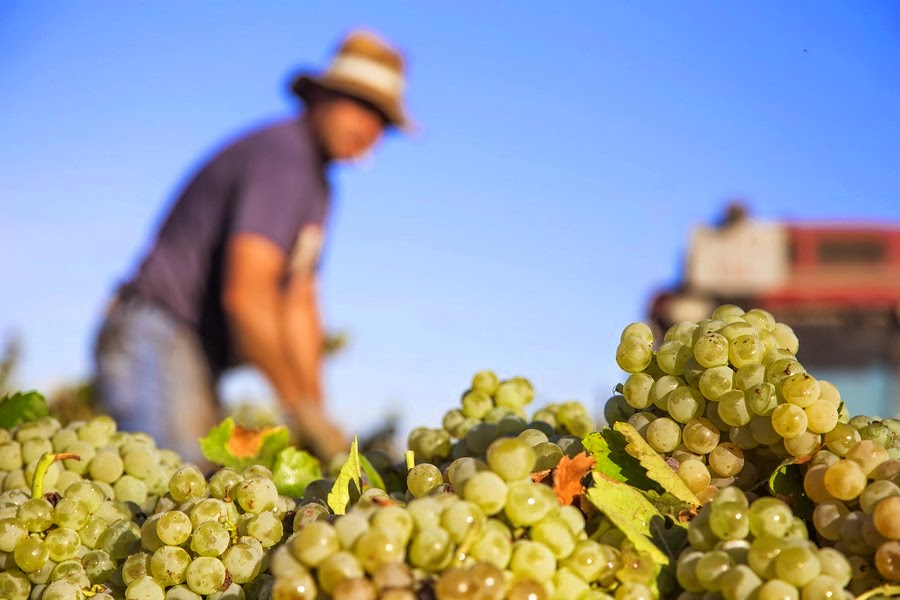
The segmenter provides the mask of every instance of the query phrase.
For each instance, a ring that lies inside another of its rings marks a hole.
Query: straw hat
[[[404,61],[402,54],[387,42],[375,34],[367,31],[356,31],[348,35],[342,42],[337,53],[326,70],[318,75],[303,73],[294,79],[291,88],[294,93],[306,101],[309,93],[316,86],[348,95],[370,103],[380,110],[388,119],[390,124],[398,128],[408,130],[412,127],[403,104],[403,91],[405,82]]]

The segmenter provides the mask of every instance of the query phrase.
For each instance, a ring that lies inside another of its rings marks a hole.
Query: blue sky
[[[247,129],[297,110],[286,83],[300,68],[322,69],[341,34],[359,25],[376,29],[405,49],[410,59],[408,107],[422,129],[415,138],[392,136],[362,165],[335,170],[335,204],[323,274],[323,312],[330,327],[348,330],[352,345],[327,367],[328,399],[347,427],[364,433],[390,409],[404,413],[403,426],[436,425],[480,367],[533,379],[541,402],[577,399],[594,408],[621,377],[613,358],[620,330],[641,317],[653,291],[676,280],[690,227],[717,218],[727,198],[745,197],[755,215],[767,219],[900,222],[900,8],[895,2],[528,2],[380,3],[346,2],[11,2],[0,5],[0,283],[0,333],[20,333],[26,353],[17,377],[21,386],[45,388],[89,375],[92,336],[112,288],[134,268],[179,185],[217,146]],[[244,373],[226,382],[228,397],[263,393],[259,381]]]

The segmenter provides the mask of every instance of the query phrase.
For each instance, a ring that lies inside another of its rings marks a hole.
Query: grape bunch
[[[900,582],[900,477],[900,458],[893,458],[891,451],[900,431],[900,422],[893,420],[881,421],[855,417],[847,424],[840,424],[825,436],[826,447],[815,454],[804,476],[803,483],[805,494],[815,505],[812,515],[812,523],[821,544],[831,546],[848,556],[854,568],[854,580],[851,590],[858,593],[878,585],[881,580],[895,583]]]
[[[630,374],[604,408],[608,422],[627,421],[635,427],[653,449],[671,460],[682,480],[701,501],[709,501],[720,489],[733,484],[748,490],[784,459],[810,455],[822,445],[823,435],[850,418],[835,385],[810,375],[796,357],[800,342],[789,326],[776,321],[772,314],[759,308],[745,311],[734,305],[722,305],[708,318],[695,323],[683,322],[670,327],[657,349],[652,331],[644,323],[632,323],[623,330],[616,354],[617,365]]]
[[[768,496],[757,498],[751,503],[745,493],[732,485],[722,489],[700,512],[691,523],[688,537],[690,544],[678,557],[676,576],[683,590],[677,600],[699,600],[712,597],[728,600],[795,600],[850,599],[855,596],[846,589],[855,575],[846,555],[833,548],[820,548],[809,539],[805,522],[793,515],[791,509],[784,501]]]
[[[284,521],[295,508],[294,500],[279,495],[267,468],[256,465],[242,471],[219,469],[208,480],[195,464],[183,463],[175,452],[158,448],[147,434],[118,432],[112,420],[104,416],[63,426],[51,416],[28,422],[12,430],[0,429],[0,475],[3,483],[0,504],[0,598],[7,600],[52,600],[132,598],[149,600],[271,598],[272,576],[267,574],[270,553],[285,538]]]

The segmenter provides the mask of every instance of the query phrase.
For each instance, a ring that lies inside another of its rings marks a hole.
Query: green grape
[[[84,600],[85,596],[81,589],[77,586],[65,580],[58,580],[49,583],[41,595],[41,600]]]
[[[733,388],[745,391],[754,388],[765,382],[765,366],[757,363],[750,363],[738,368],[733,375]]]
[[[319,583],[319,587],[324,591],[329,593],[334,591],[336,587],[345,581],[364,577],[365,573],[354,555],[345,551],[341,551],[333,554],[328,557],[320,563],[317,572]]]
[[[721,579],[722,575],[733,567],[733,563],[731,558],[726,552],[718,550],[714,550],[707,553],[697,561],[695,568],[696,576],[699,583],[704,589],[711,591],[720,591],[721,587]]]
[[[226,571],[224,565],[218,558],[207,556],[199,556],[192,561],[188,566],[185,572],[185,581],[192,591],[202,595],[210,594],[221,588],[225,581],[226,577]]]
[[[775,386],[770,383],[764,382],[744,391],[744,397],[746,405],[749,410],[753,415],[764,416],[771,416],[778,405],[778,401]]]
[[[641,338],[630,336],[622,339],[618,345],[615,356],[617,365],[624,371],[631,373],[639,372],[645,369],[649,366],[653,356],[652,351],[652,344]]]
[[[538,542],[524,539],[514,542],[513,550],[509,565],[509,569],[513,575],[514,579],[521,580],[528,579],[538,582],[546,582],[551,580],[557,567],[557,562],[550,549]]]
[[[453,557],[453,543],[448,532],[439,526],[425,528],[418,531],[413,535],[408,548],[408,558],[413,566],[432,572],[438,571],[446,567]]]
[[[657,417],[653,412],[637,412],[628,419],[627,423],[633,427],[641,436],[645,436],[648,424],[657,418]]]
[[[862,467],[856,462],[849,460],[843,460],[827,467],[825,472],[823,481],[826,491],[834,498],[845,501],[856,499],[865,488],[867,484],[867,477]]]
[[[844,555],[834,548],[825,547],[818,549],[817,554],[822,569],[822,573],[826,573],[838,581],[843,588],[850,582],[852,573],[850,562]]]
[[[845,423],[838,423],[833,429],[825,434],[825,443],[830,451],[841,457],[845,456],[854,445],[861,440],[858,430],[850,425]]]
[[[0,471],[10,471],[22,467],[23,463],[21,450],[21,446],[18,442],[12,441],[8,441],[0,444]]]
[[[140,541],[140,530],[136,523],[129,520],[121,519],[108,526],[100,535],[96,544],[97,548],[103,550],[113,559],[119,561],[123,560],[131,554],[131,548],[134,543]]]
[[[117,500],[124,502],[132,502],[139,505],[144,503],[147,499],[148,495],[148,489],[146,483],[139,479],[130,475],[124,474],[116,481],[113,486]]]
[[[214,498],[205,498],[196,503],[191,509],[189,515],[192,528],[196,528],[202,523],[208,521],[220,521],[227,520],[229,516],[228,506],[222,500]]]
[[[699,380],[705,370],[696,360],[693,356],[686,364],[683,376],[683,380],[689,385],[699,388]]]
[[[711,451],[708,456],[708,467],[713,474],[723,477],[728,477],[737,475],[741,470],[745,463],[743,451],[734,444],[729,442],[719,443],[717,447]]]
[[[257,547],[243,539],[232,545],[226,550],[221,559],[228,572],[235,583],[242,584],[248,583],[257,577],[263,566],[263,552]]]
[[[871,440],[885,447],[890,446],[895,436],[883,422],[875,421],[863,427],[859,430],[861,438],[864,440]]]
[[[680,341],[687,346],[691,346],[693,342],[693,332],[698,328],[697,324],[692,322],[680,322],[671,326],[666,332],[664,336],[664,341],[676,340]]]
[[[28,536],[28,531],[23,524],[14,518],[8,518],[0,519],[0,552],[12,552],[17,544]]]
[[[264,548],[270,548],[279,543],[282,539],[284,534],[284,530],[282,522],[280,518],[271,512],[264,512],[250,518],[247,522],[247,534],[252,537],[260,541]]]
[[[441,516],[440,524],[450,535],[452,541],[457,544],[462,543],[473,530],[477,533],[482,531],[486,518],[483,511],[474,503],[464,500],[459,500],[444,510]]]
[[[760,577],[748,566],[744,564],[736,564],[733,568],[724,573],[719,580],[721,587],[721,592],[725,600],[747,600],[755,597],[754,593],[762,583]]]
[[[728,341],[723,335],[713,332],[708,332],[698,339],[693,346],[693,357],[701,366],[708,369],[713,367],[727,365],[728,361],[728,354],[729,346]]]
[[[655,380],[650,389],[649,396],[655,406],[661,410],[667,409],[667,398],[669,393],[678,387],[685,384],[683,379],[669,375],[665,375]]]
[[[185,584],[180,584],[170,588],[166,591],[165,600],[203,600],[203,597],[192,590]]]
[[[131,446],[122,455],[123,465],[125,473],[140,479],[145,479],[156,469],[159,462],[159,457],[155,448],[136,444]]]
[[[215,521],[205,521],[193,530],[190,547],[193,552],[200,556],[217,557],[224,553],[230,543],[231,535],[223,523]]]
[[[372,528],[360,534],[353,548],[354,554],[367,573],[373,573],[383,564],[391,562],[403,561],[405,553],[405,548],[397,543],[394,535],[379,529]]]
[[[121,567],[121,571],[122,579],[126,586],[135,580],[150,573],[151,573],[151,555],[144,552],[139,552],[128,556],[125,560]]]
[[[736,540],[746,538],[750,530],[748,509],[739,502],[725,502],[712,505],[709,520],[709,526],[711,530],[720,540]]]
[[[820,447],[822,439],[820,435],[811,432],[807,430],[795,437],[784,440],[784,447],[791,456],[798,457],[811,455]]]
[[[649,424],[646,433],[646,439],[648,444],[657,452],[666,453],[673,451],[681,442],[681,427],[677,421],[667,417],[660,417]]]
[[[89,580],[92,585],[105,584],[110,578],[116,570],[116,563],[112,561],[106,552],[99,550],[90,550],[81,559],[81,563]]]
[[[622,393],[627,403],[632,407],[639,410],[646,408],[652,404],[653,400],[650,394],[651,389],[654,383],[653,377],[645,372],[637,372],[629,375],[624,384]]]
[[[765,343],[759,339],[756,335],[748,334],[742,334],[729,341],[728,354],[729,360],[737,370],[748,365],[761,364],[766,351]]]
[[[828,466],[824,464],[818,464],[809,468],[805,474],[803,480],[804,490],[807,495],[814,503],[819,504],[835,500],[835,498],[827,491],[824,481],[825,472]]]
[[[889,497],[900,496],[900,486],[889,480],[877,480],[870,483],[860,495],[859,500],[860,508],[868,514],[871,514],[882,500]]]
[[[678,376],[683,374],[688,361],[692,356],[692,352],[691,347],[678,340],[671,340],[663,343],[658,349],[656,355],[657,363],[662,371],[667,374]]]
[[[827,400],[819,399],[808,406],[804,409],[807,415],[808,424],[808,428],[812,433],[823,434],[830,432],[838,424],[839,413],[837,407],[832,404]]]
[[[795,373],[785,378],[782,382],[781,389],[781,393],[785,400],[802,408],[806,408],[818,399],[819,395],[819,386],[817,380],[811,375],[807,373]]]
[[[738,427],[746,425],[751,421],[752,416],[747,406],[744,393],[739,390],[733,390],[723,394],[717,398],[718,413],[723,422],[732,427]]]
[[[215,472],[209,479],[208,484],[208,489],[211,496],[215,498],[222,499],[228,496],[233,486],[238,483],[243,479],[243,475],[239,472],[233,469],[227,467],[223,467]]]
[[[57,527],[47,533],[44,539],[46,545],[49,552],[50,559],[56,562],[60,562],[75,557],[81,543],[80,537],[75,530],[65,527]]]
[[[798,545],[783,549],[774,560],[775,570],[777,577],[799,588],[803,587],[820,575],[821,567],[815,550],[803,545]]]
[[[511,481],[528,477],[534,469],[537,457],[531,446],[520,438],[500,438],[491,443],[487,450],[486,459],[489,467],[506,481]]]
[[[720,437],[720,431],[708,418],[701,417],[689,421],[685,426],[682,435],[682,440],[685,446],[691,451],[703,455],[707,454],[713,450],[718,444]]]
[[[687,386],[680,386],[667,395],[667,411],[672,418],[680,423],[686,423],[695,418],[702,416],[705,410],[705,401],[701,393],[693,387]]]
[[[499,437],[497,424],[492,423],[480,422],[475,425],[466,433],[465,442],[467,447],[474,453],[480,455],[484,454],[491,443]]]
[[[178,546],[185,544],[190,537],[193,530],[192,520],[185,513],[176,510],[163,513],[156,522],[156,533],[160,540],[167,545]]]
[[[95,548],[101,534],[105,531],[109,524],[104,520],[95,516],[91,516],[86,524],[78,532],[82,544],[88,548]]]
[[[104,500],[109,499],[97,482],[86,480],[81,480],[66,488],[64,494],[65,498],[61,499],[60,504],[65,500],[70,499],[78,499],[84,502],[87,506],[88,512],[92,513],[99,509]],[[58,503],[57,510],[60,507]]]
[[[443,477],[441,471],[435,466],[429,463],[421,463],[412,468],[407,475],[407,486],[411,494],[415,497],[423,497],[443,483]]]
[[[20,572],[10,571],[0,571],[0,596],[9,600],[28,600],[31,590],[31,584],[27,577]]]
[[[33,533],[42,532],[50,528],[53,523],[53,507],[45,498],[35,498],[28,500],[18,507],[17,511],[16,518],[28,531]]]
[[[30,438],[20,444],[22,462],[26,464],[34,462],[40,459],[43,454],[53,452],[52,442],[48,439],[44,438]]]
[[[479,471],[468,478],[463,489],[463,497],[479,506],[487,515],[492,515],[502,510],[507,501],[508,487],[501,477],[492,471]]]
[[[730,441],[743,450],[749,450],[758,447],[760,444],[753,435],[753,434],[749,424],[739,427],[732,427],[729,431],[729,441]]]
[[[501,522],[495,519],[491,519],[486,522],[484,529],[470,549],[470,555],[475,559],[493,565],[498,568],[506,569],[512,554],[512,535],[508,528]]]
[[[723,394],[733,389],[733,380],[734,372],[730,367],[723,365],[704,370],[700,376],[697,387],[703,396],[709,400],[716,401]]]
[[[480,391],[489,395],[493,395],[496,391],[500,384],[500,380],[496,373],[490,370],[487,369],[478,371],[474,375],[471,384],[471,389]]]
[[[564,455],[563,451],[558,444],[548,441],[532,446],[536,456],[536,462],[534,468],[535,471],[549,470],[555,468]]]
[[[777,579],[770,579],[761,585],[757,591],[756,600],[800,600],[800,594],[796,587],[783,580]]]
[[[772,413],[771,417],[773,428],[785,439],[795,438],[807,430],[808,423],[808,419],[806,414],[802,408],[794,404],[786,403],[777,406]]]
[[[115,482],[124,472],[124,466],[121,458],[116,450],[105,448],[99,448],[88,466],[88,472],[91,478],[97,481],[102,481],[111,484]]]
[[[21,540],[15,547],[13,553],[13,557],[17,566],[24,572],[29,573],[37,570],[43,567],[49,559],[49,550],[44,540],[36,536],[32,535]]]
[[[461,400],[461,404],[463,415],[468,418],[481,419],[494,407],[494,403],[490,395],[480,390],[469,390],[463,396]]]
[[[776,537],[782,537],[787,534],[792,522],[793,515],[789,506],[780,500],[770,497],[761,497],[749,506],[749,530],[756,537],[763,535],[770,535]]]
[[[192,498],[200,498],[206,496],[208,489],[207,483],[201,471],[195,465],[186,465],[176,470],[170,479],[168,489],[169,492],[176,502],[184,502]]]
[[[508,487],[508,494],[505,506],[505,515],[514,526],[529,526],[541,521],[559,502],[553,489],[546,485],[535,483],[530,480],[524,480],[511,483]]]
[[[268,478],[257,476],[250,476],[235,485],[234,492],[234,498],[239,506],[246,512],[256,514],[274,509],[278,498],[278,491],[273,481]]]
[[[689,548],[679,555],[676,565],[676,578],[681,588],[687,592],[702,592],[706,590],[700,583],[696,574],[696,564],[705,553]]]
[[[549,516],[531,526],[530,536],[533,541],[539,542],[550,549],[556,559],[560,560],[569,556],[574,550],[576,541],[575,537],[564,520],[557,517]]]

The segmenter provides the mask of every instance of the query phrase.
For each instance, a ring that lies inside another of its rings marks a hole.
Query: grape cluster
[[[873,587],[882,580],[895,583],[900,582],[900,477],[900,458],[894,458],[900,423],[895,420],[880,421],[863,417],[855,417],[846,424],[840,424],[825,436],[826,447],[815,454],[804,476],[803,485],[806,496],[816,504],[811,519],[821,544],[833,547],[848,556],[854,568],[855,580],[850,588],[858,593]]]
[[[0,596],[6,600],[54,600],[132,598],[149,600],[271,598],[272,577],[267,572],[270,553],[284,538],[283,521],[296,506],[293,500],[279,495],[267,468],[255,465],[242,472],[222,468],[208,479],[194,464],[183,463],[175,452],[158,448],[147,434],[117,432],[114,421],[104,416],[63,426],[51,416],[26,423],[12,430],[0,429],[0,474],[3,484],[0,500]],[[67,458],[51,463],[43,475],[40,465],[58,454]]]
[[[850,561],[840,552],[832,548],[820,548],[809,539],[805,523],[794,515],[787,503],[772,497],[760,497],[751,502],[742,490],[734,486],[724,488],[700,512],[691,523],[689,530],[689,545],[678,557],[676,575],[683,592],[678,600],[700,600],[711,596],[728,600],[800,600],[845,599],[855,597],[846,589],[854,576]]]
[[[849,417],[835,385],[809,374],[796,357],[800,342],[788,325],[776,321],[772,314],[762,309],[743,310],[735,305],[722,305],[710,317],[695,323],[686,322],[673,325],[665,334],[661,344],[654,351],[654,335],[644,323],[632,323],[623,330],[616,354],[617,364],[630,375],[605,407],[607,421],[626,421],[634,426],[657,452],[672,459],[683,482],[703,501],[709,501],[719,489],[733,484],[747,490],[784,458],[810,455],[820,447],[824,435]]]
[[[379,463],[379,471],[404,475],[384,478],[395,483],[385,492],[373,488],[362,493],[345,516],[331,516],[322,497],[327,485],[311,484],[298,510],[310,515],[276,553],[272,563],[276,589],[316,589],[335,598],[410,598],[426,589],[440,599],[599,599],[617,597],[651,600],[657,568],[649,556],[636,552],[600,514],[587,515],[574,505],[561,505],[552,486],[532,480],[534,472],[554,469],[563,457],[582,453],[581,437],[596,428],[585,407],[574,401],[543,407],[529,419],[524,409],[535,397],[531,383],[521,376],[501,381],[493,371],[475,373],[470,388],[462,395],[460,407],[446,412],[441,429],[420,427],[410,432],[409,445],[415,456],[415,465]],[[321,549],[312,556],[306,548]]]

